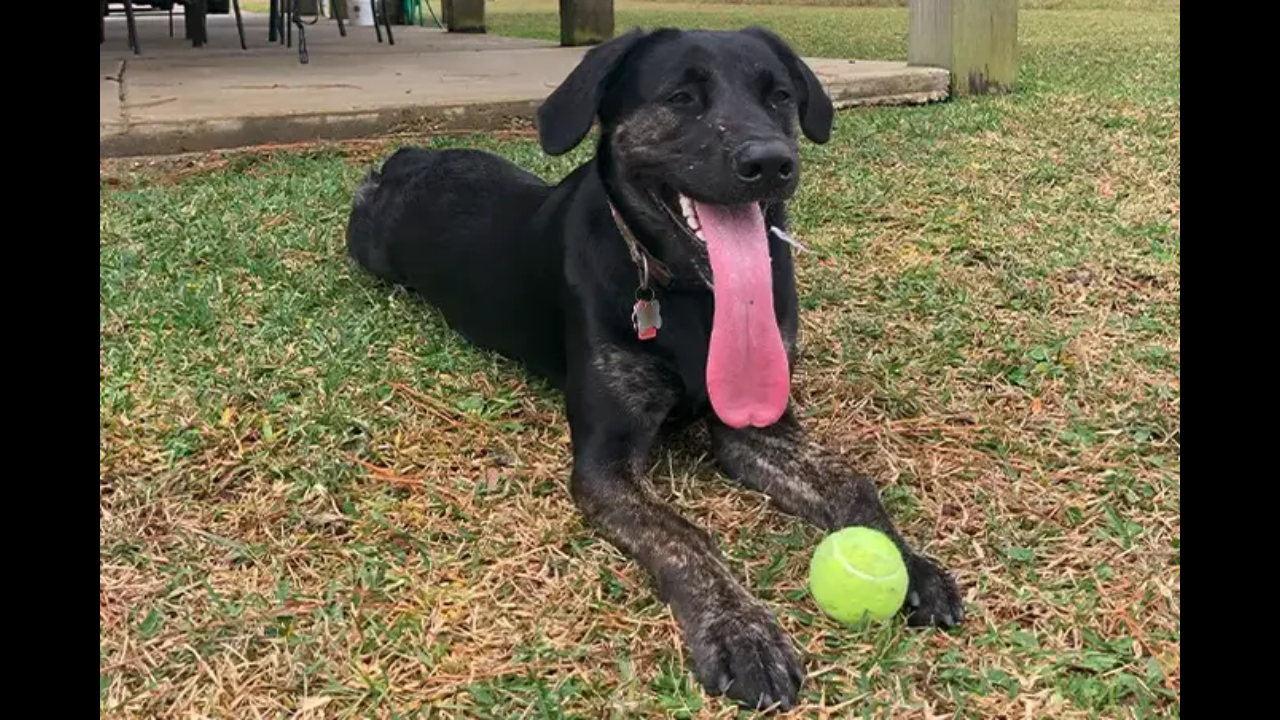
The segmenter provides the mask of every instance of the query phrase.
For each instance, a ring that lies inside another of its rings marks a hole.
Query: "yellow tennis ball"
[[[908,572],[902,555],[888,535],[867,527],[847,527],[824,538],[815,550],[810,565],[810,588],[815,601],[824,612],[841,623],[852,624],[865,620],[881,621],[892,617],[902,606],[908,591]]]

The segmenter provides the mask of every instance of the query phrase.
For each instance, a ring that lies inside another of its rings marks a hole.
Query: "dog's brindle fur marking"
[[[554,187],[494,155],[477,151],[399,150],[357,190],[348,229],[348,251],[361,266],[385,280],[409,287],[439,309],[451,326],[474,343],[514,359],[564,391],[573,447],[572,498],[596,531],[646,569],[682,627],[699,682],[748,705],[790,707],[796,702],[803,673],[801,662],[770,610],[733,578],[711,537],[657,497],[646,475],[651,448],[666,429],[707,421],[714,456],[724,472],[743,485],[767,494],[782,509],[826,530],[861,524],[887,532],[903,548],[910,574],[909,623],[953,626],[964,617],[960,595],[948,573],[913,551],[894,527],[872,484],[806,438],[791,409],[772,427],[733,429],[719,422],[710,408],[704,379],[713,308],[706,248],[689,236],[669,202],[674,191],[713,204],[761,203],[767,226],[787,227],[786,202],[796,187],[799,173],[771,178],[767,188],[746,181],[731,159],[752,143],[766,143],[798,164],[798,135],[825,143],[831,127],[833,108],[814,75],[779,38],[758,28],[737,33],[630,32],[593,49],[539,110],[539,133],[544,151],[559,155],[579,144],[597,118],[602,131],[595,156]],[[672,284],[656,288],[665,324],[654,341],[637,341],[629,317],[636,290],[636,269],[611,216],[610,204],[617,208],[639,241],[672,271]],[[790,247],[770,236],[775,314],[793,367],[799,314]]]
[[[769,610],[742,587],[729,571],[712,539],[658,498],[644,474],[652,445],[663,422],[678,398],[662,380],[660,365],[647,357],[605,346],[587,375],[581,391],[567,393],[569,421],[574,440],[574,464],[570,486],[573,499],[598,532],[645,568],[655,580],[660,598],[671,605],[685,632],[698,678],[710,691],[723,692],[747,685],[758,693],[749,700],[767,707],[775,702],[790,705],[798,691],[802,676],[800,661]],[[616,422],[601,424],[583,422],[583,417],[596,417],[573,399],[591,397],[591,405],[614,405]]]
[[[790,408],[781,420],[768,428],[731,429],[713,418],[708,421],[714,455],[721,469],[734,480],[771,498],[784,511],[818,527],[832,531],[849,526],[866,526],[886,532],[904,552],[911,580],[908,601],[908,622],[914,625],[956,625],[964,619],[963,607],[959,604],[924,603],[926,598],[959,595],[953,580],[930,560],[913,552],[892,523],[871,480],[854,473],[836,454],[808,440]]]

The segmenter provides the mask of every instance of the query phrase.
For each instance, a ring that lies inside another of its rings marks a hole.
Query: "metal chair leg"
[[[337,22],[339,31],[341,37],[346,37],[347,35],[342,14],[337,6],[337,0],[330,0],[330,9],[331,13]]]
[[[299,5],[299,0],[291,0],[291,9],[292,23],[297,26],[298,32],[298,51],[300,64],[309,64],[309,54],[305,34],[305,27],[301,15]]]
[[[386,0],[379,0],[381,7],[381,15],[385,25],[389,45],[394,46],[395,43],[390,21],[389,17],[386,10]],[[377,22],[377,18],[375,18],[375,23]]]
[[[243,50],[247,51],[247,45],[239,0],[232,0],[240,43]]]
[[[137,30],[133,5],[132,0],[123,0],[126,12],[127,27],[130,45],[135,55],[141,55],[140,45],[138,41]]]
[[[199,48],[204,47],[208,40],[207,29],[207,9],[206,0],[187,0],[184,18],[187,38],[191,40],[193,47]]]

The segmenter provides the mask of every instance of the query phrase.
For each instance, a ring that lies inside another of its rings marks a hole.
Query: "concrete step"
[[[290,142],[350,139],[397,132],[456,132],[528,127],[539,103],[565,78],[586,50],[582,48],[561,48],[545,42],[488,36],[454,35],[430,28],[396,27],[397,46],[378,45],[371,28],[353,28],[349,38],[337,38],[336,28],[318,24],[308,30],[309,64],[300,64],[295,51],[271,45],[244,53],[238,45],[209,52],[159,38],[142,37],[143,57],[111,48],[100,53],[100,152],[103,157],[168,154]],[[948,75],[943,69],[908,67],[905,63],[814,58],[806,59],[839,106],[937,101],[946,98]],[[210,37],[230,41],[225,23],[211,24]],[[249,28],[265,40],[265,20]]]

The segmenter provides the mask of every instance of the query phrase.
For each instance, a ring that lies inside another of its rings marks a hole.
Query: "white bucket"
[[[361,26],[373,26],[375,22],[374,7],[373,3],[377,0],[348,0],[349,13],[354,25]]]

